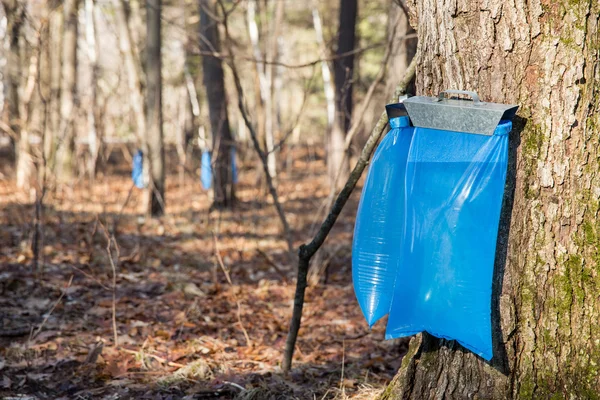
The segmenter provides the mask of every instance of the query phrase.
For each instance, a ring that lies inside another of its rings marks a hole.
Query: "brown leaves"
[[[369,383],[378,385],[390,378],[402,355],[393,347],[380,347],[384,325],[377,325],[371,334],[362,319],[350,284],[348,259],[332,259],[331,284],[309,289],[297,355],[298,365],[289,378],[279,374],[279,366],[288,327],[294,288],[294,271],[287,258],[278,223],[270,207],[261,207],[258,188],[246,182],[239,186],[240,205],[233,212],[223,211],[219,222],[218,252],[232,282],[230,286],[214,253],[214,215],[208,215],[209,200],[194,180],[182,186],[168,186],[169,216],[162,221],[138,221],[136,214],[141,208],[141,199],[135,191],[119,221],[115,236],[121,250],[116,275],[116,319],[118,347],[114,348],[112,320],[112,272],[106,253],[106,239],[99,224],[112,228],[111,213],[118,213],[130,186],[122,177],[109,176],[91,189],[76,187],[71,198],[49,196],[44,223],[44,270],[35,275],[27,265],[29,258],[25,216],[32,215],[28,206],[12,206],[11,214],[22,213],[21,219],[8,215],[3,203],[8,197],[0,196],[0,223],[10,235],[0,257],[0,329],[22,328],[22,337],[0,337],[0,399],[6,392],[28,388],[29,393],[47,391],[49,398],[107,398],[111,395],[133,398],[180,398],[198,393],[221,394],[227,398],[243,393],[275,393],[287,398],[321,398],[330,387],[340,388],[342,357],[345,353],[344,378],[341,385],[348,394],[361,388],[367,374]],[[290,180],[283,175],[280,189],[289,194],[287,206],[294,226],[305,227],[298,235],[306,238],[319,202],[311,197],[316,193],[328,193],[310,182]],[[61,294],[65,293],[37,336],[29,341],[30,332],[37,329]],[[329,238],[334,242],[350,234],[342,232]],[[74,279],[69,289],[64,286],[72,274]],[[97,217],[98,209],[106,212]],[[0,232],[1,241],[7,234]]]

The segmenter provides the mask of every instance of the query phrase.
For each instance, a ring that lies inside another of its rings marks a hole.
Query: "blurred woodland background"
[[[183,0],[0,0],[0,395],[26,394],[32,398],[203,398],[371,398],[395,375],[407,343],[403,341],[384,342],[382,325],[370,331],[362,320],[351,286],[350,256],[353,221],[359,194],[356,190],[327,241],[312,260],[306,304],[292,374],[285,379],[279,369],[291,315],[298,246],[314,236],[396,86],[402,80],[416,50],[416,33],[410,28],[403,1]],[[140,150],[143,157],[140,181],[132,182],[132,164]]]

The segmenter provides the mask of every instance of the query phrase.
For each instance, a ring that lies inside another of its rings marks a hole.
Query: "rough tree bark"
[[[56,177],[58,181],[65,182],[70,182],[74,176],[75,168],[75,145],[76,131],[74,122],[77,102],[76,94],[77,74],[77,52],[78,20],[77,18],[80,0],[65,0],[63,4],[64,26],[63,31],[60,105],[59,143],[57,151],[56,168]]]
[[[165,176],[164,163],[165,157],[163,139],[162,95],[161,60],[161,0],[148,0],[146,10],[147,41],[146,52],[146,78],[147,82],[146,97],[146,111],[147,145],[148,150],[145,161],[149,166],[150,177],[147,210],[150,215],[154,217],[164,214],[165,210]]]
[[[508,177],[503,209],[493,289],[492,307],[494,359],[488,364],[453,342],[437,339],[425,334],[414,337],[399,373],[380,398],[384,399],[415,398],[487,398],[496,399],[519,398],[598,398],[600,386],[600,224],[597,219],[600,208],[599,137],[600,3],[595,0],[579,1],[502,1],[410,0],[411,24],[417,28],[420,57],[416,85],[418,94],[436,95],[443,88],[477,90],[483,100],[517,104],[521,106],[511,139]]]
[[[209,53],[220,51],[220,41],[217,21],[213,20],[210,15],[216,15],[216,8],[213,0],[200,0],[200,48],[202,56],[203,81],[206,91],[213,141],[213,185],[214,195],[213,206],[218,208],[231,207],[235,200],[235,195],[231,165],[231,156],[234,143],[229,123],[227,111],[227,99],[224,84],[224,74],[221,59]]]
[[[341,189],[341,185],[347,180],[350,172],[350,166],[348,158],[344,157],[344,140],[351,123],[353,102],[352,96],[354,63],[354,54],[334,59],[335,114],[334,123],[328,139],[328,174],[331,186],[335,185],[337,174],[341,170],[338,188],[333,189]],[[356,36],[355,31],[358,4],[358,0],[340,0],[339,23],[336,56],[350,52],[354,49]]]

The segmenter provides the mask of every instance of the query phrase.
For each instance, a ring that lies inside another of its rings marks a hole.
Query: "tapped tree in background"
[[[550,3],[522,2],[517,5],[499,0],[464,2],[429,0],[410,0],[411,24],[418,28],[418,71],[416,79],[417,94],[432,96],[447,88],[476,90],[485,101],[519,104],[520,110],[510,137],[509,164],[493,285],[492,316],[494,358],[488,363],[454,342],[438,339],[426,334],[415,337],[396,377],[380,399],[476,398],[489,399],[594,399],[600,392],[600,226],[598,221],[600,185],[600,98],[599,93],[600,5],[598,1],[563,1]]]
[[[203,82],[206,91],[213,142],[212,152],[213,172],[213,189],[214,195],[213,206],[219,208],[231,207],[235,201],[235,194],[231,164],[232,150],[235,146],[229,123],[227,109],[227,100],[224,82],[224,73],[221,59],[211,53],[220,52],[220,41],[217,21],[212,20],[211,15],[217,14],[214,0],[199,0],[200,16],[200,48],[202,55]]]
[[[349,158],[344,156],[345,148],[345,135],[351,125],[353,101],[352,97],[353,91],[354,54],[343,55],[354,50],[356,41],[356,34],[355,30],[358,6],[357,0],[340,0],[338,38],[337,42],[336,57],[334,64],[335,110],[335,117],[328,141],[328,176],[333,190],[339,189],[348,178],[350,171]],[[333,187],[339,174],[337,187]]]
[[[80,4],[80,0],[65,0],[63,3],[63,10],[64,20],[62,44],[62,60],[60,94],[60,117],[56,163],[56,177],[59,182],[70,182],[75,174],[75,149],[76,129],[75,118],[77,110],[78,101],[76,96],[77,84],[77,48],[78,26],[78,11]]]
[[[149,166],[150,181],[148,185],[148,211],[153,217],[163,215],[165,211],[165,182],[163,132],[162,102],[161,53],[161,0],[148,0],[146,13],[147,29],[146,74],[147,85],[146,94],[146,113],[147,145],[148,151],[145,161]]]

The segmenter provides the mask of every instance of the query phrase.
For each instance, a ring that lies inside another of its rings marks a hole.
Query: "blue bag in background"
[[[353,242],[352,265],[354,289],[362,311],[370,327],[389,312],[398,266],[401,260],[401,244],[404,231],[404,179],[408,154],[413,132],[408,117],[403,116],[389,119],[391,130],[382,140],[373,157],[363,189],[357,213]]]
[[[508,135],[512,126],[511,121],[501,121],[492,136],[423,128],[415,128],[406,168],[405,193],[405,233],[401,246],[402,265],[398,270],[386,333],[388,339],[407,336],[424,331],[441,338],[454,339],[473,352],[488,360],[492,358],[491,327],[491,291],[497,234],[506,175],[508,154]]]
[[[238,182],[238,174],[237,167],[236,154],[236,150],[235,146],[232,146],[231,149],[230,155],[231,159],[232,177],[232,182],[235,184],[239,183]]]
[[[137,188],[143,189],[145,187],[143,173],[143,151],[138,149],[133,158],[132,165],[132,180],[134,184]]]
[[[209,150],[203,150],[201,157],[201,169],[200,173],[201,183],[204,190],[209,190],[212,186],[212,172],[211,155]]]

